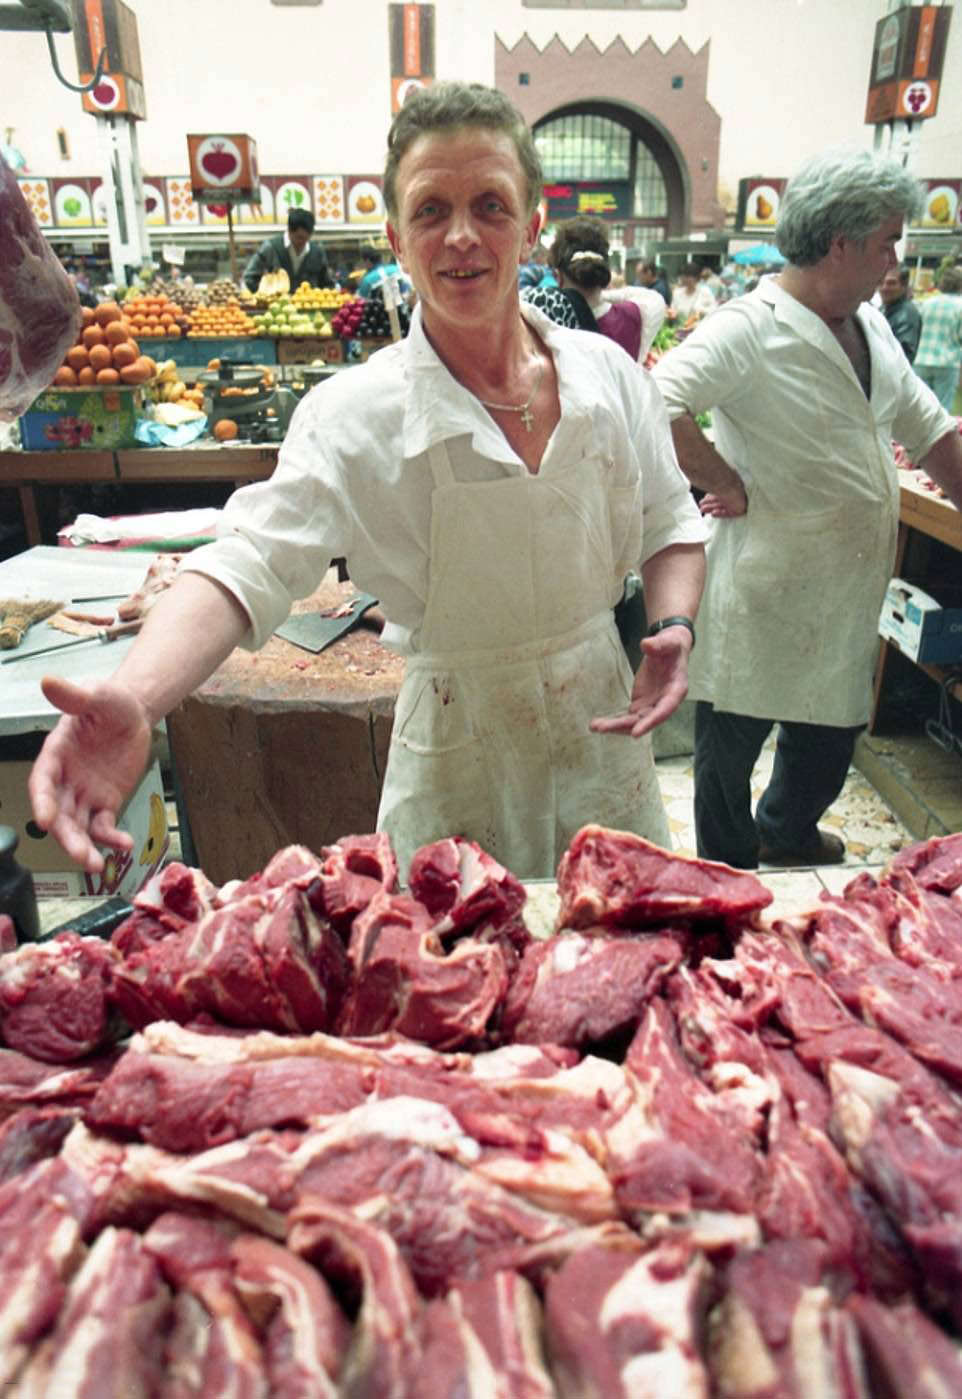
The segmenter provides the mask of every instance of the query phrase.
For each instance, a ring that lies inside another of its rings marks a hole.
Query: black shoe
[[[759,863],[789,866],[811,866],[830,865],[843,863],[845,858],[845,846],[841,838],[831,833],[818,829],[815,840],[805,847],[794,851],[782,850],[762,844],[759,851]]]

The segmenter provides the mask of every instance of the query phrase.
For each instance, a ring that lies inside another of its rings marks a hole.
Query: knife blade
[[[132,621],[113,625],[88,636],[76,638],[15,655],[0,657],[0,664],[9,664],[49,654],[95,641],[109,643],[123,636],[139,631],[142,618]]]

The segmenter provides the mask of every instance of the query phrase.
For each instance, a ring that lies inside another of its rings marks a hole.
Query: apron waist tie
[[[596,635],[609,630],[615,634],[614,613],[609,609],[605,609],[577,626],[556,636],[518,643],[508,647],[417,652],[405,657],[407,674],[423,669],[430,671],[471,667],[502,667],[521,664],[569,649]]]

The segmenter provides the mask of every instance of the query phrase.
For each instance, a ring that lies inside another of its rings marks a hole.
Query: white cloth
[[[302,263],[307,256],[311,246],[310,239],[305,243],[302,249],[298,252],[293,245],[287,232],[284,232],[284,245],[288,253],[291,263],[293,271],[296,275]]]
[[[408,337],[313,389],[298,405],[271,479],[238,490],[225,507],[218,542],[191,552],[182,567],[212,576],[239,599],[253,622],[243,644],[254,650],[264,644],[296,599],[311,594],[333,557],[345,556],[352,581],[379,599],[389,622],[383,640],[404,652],[416,651],[428,593],[433,482],[427,448],[446,440],[458,482],[486,482],[527,475],[527,469],[481,403],[452,377],[428,342],[416,307]],[[535,327],[555,360],[563,415],[545,450],[539,474],[546,479],[575,461],[598,455],[609,465],[609,485],[619,502],[633,502],[622,513],[616,568],[607,582],[612,605],[620,597],[624,574],[671,544],[702,542],[706,532],[674,455],[664,404],[649,376],[607,338],[561,328],[527,305],[521,313]]]
[[[871,398],[866,398],[849,359],[821,319],[780,288],[774,279],[766,277],[754,292],[720,307],[653,370],[672,417],[711,409],[715,446],[744,481],[749,503],[745,516],[714,520],[708,550],[708,579],[699,614],[699,645],[692,658],[689,695],[725,711],[759,717],[854,727],[867,721],[880,609],[894,561],[899,493],[891,439],[904,443],[912,460],[919,460],[954,424],[913,371],[883,316],[864,303],[857,314],[871,354]]]
[[[705,316],[716,309],[717,303],[710,289],[703,283],[698,282],[690,294],[680,281],[673,289],[671,303],[671,310],[676,313],[676,318],[684,324],[691,316]]]
[[[642,315],[642,336],[638,354],[638,362],[643,363],[647,356],[653,340],[664,322],[668,309],[662,296],[652,289],[633,286],[627,286],[620,288],[607,288],[602,292],[599,304],[591,306],[596,319],[599,323],[615,302],[630,301],[639,307]]]
[[[388,831],[403,872],[419,845],[455,833],[474,839],[521,878],[550,878],[575,832],[588,821],[633,831],[669,848],[670,836],[647,737],[639,741],[590,732],[591,717],[624,710],[631,696],[632,674],[614,626],[609,583],[617,571],[616,550],[624,544],[621,519],[635,505],[632,499],[613,500],[609,487],[610,463],[588,451],[545,476],[528,472],[482,483],[456,482],[445,443],[438,443],[429,452],[434,484],[429,593],[416,657],[410,657],[396,710],[377,827]]]

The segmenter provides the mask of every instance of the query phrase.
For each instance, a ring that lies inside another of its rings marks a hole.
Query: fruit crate
[[[52,388],[42,392],[19,421],[22,446],[26,450],[116,449],[136,446],[135,428],[138,418],[143,415],[144,397],[142,388],[121,385],[78,388]]]

